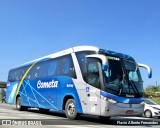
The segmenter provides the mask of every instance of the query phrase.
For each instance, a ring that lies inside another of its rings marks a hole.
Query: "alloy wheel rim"
[[[17,107],[19,110],[20,106],[20,101],[18,99],[17,103]]]
[[[75,112],[75,108],[74,103],[69,103],[67,109],[68,107],[68,114],[71,116],[73,116]]]
[[[145,115],[147,116],[145,117],[150,117],[150,115],[151,115],[149,111],[147,111]]]

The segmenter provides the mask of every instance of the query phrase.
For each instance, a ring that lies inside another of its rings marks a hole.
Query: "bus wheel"
[[[74,119],[78,118],[78,114],[79,115],[76,110],[76,106],[75,101],[74,99],[68,99],[65,105],[65,113],[67,117],[67,118],[72,119]]]
[[[21,97],[18,97],[16,101],[16,109],[21,111],[26,110],[29,108],[25,106],[23,106],[21,104]]]
[[[151,118],[152,116],[152,114],[150,110],[146,110],[144,113],[145,117],[147,118]]]

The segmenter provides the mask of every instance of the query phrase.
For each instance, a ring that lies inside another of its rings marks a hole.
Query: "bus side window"
[[[91,54],[95,54],[97,52],[91,51],[84,51],[80,52],[77,52],[76,54],[79,65],[81,70],[84,81],[86,82],[87,72],[87,60],[86,56]]]
[[[42,78],[43,76],[43,72],[45,63],[43,62],[41,62],[36,65],[33,75],[34,73],[33,77],[35,77],[32,79],[37,78]]]
[[[69,76],[73,78],[76,78],[75,70],[74,66],[73,61],[70,55],[68,55],[67,57],[66,55],[65,61],[64,74],[67,76]]]
[[[24,75],[27,71],[29,67],[30,66],[26,66],[22,68],[22,78]]]
[[[26,79],[33,79],[42,78],[43,76],[44,63],[45,64],[44,62],[40,62],[40,63],[35,64],[32,68],[28,73],[26,77]]]
[[[54,59],[50,60],[46,62],[43,76],[45,77],[49,77],[54,76],[56,75],[57,63],[57,59]]]
[[[14,73],[15,78],[15,82],[16,81],[20,80],[18,78],[18,69],[16,69]]]
[[[9,73],[8,80],[9,82],[13,82],[14,80],[13,70],[10,70]]]
[[[23,76],[23,68],[19,68],[17,74],[17,78],[19,82],[22,78]]]
[[[15,70],[14,71],[14,81],[19,81],[20,79],[21,73],[21,69],[19,68]]]
[[[65,63],[65,58],[64,57],[60,57],[59,59],[58,57],[58,60],[57,73],[55,74],[60,75],[64,75]]]
[[[100,86],[99,75],[98,62],[94,61],[93,62],[89,62],[87,66],[87,83],[97,88],[101,87]]]
[[[71,55],[67,55],[62,57],[61,56],[58,60],[57,73],[57,75],[68,76],[74,78],[76,78],[76,75],[74,66],[73,61],[71,57]]]

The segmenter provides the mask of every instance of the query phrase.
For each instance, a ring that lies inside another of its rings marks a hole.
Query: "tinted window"
[[[60,57],[58,60],[57,71],[57,75],[61,75],[68,76],[74,78],[76,78],[75,70],[72,58],[71,59],[71,55],[65,55],[67,56]]]
[[[121,78],[123,74],[121,62],[116,60],[108,59],[109,63],[109,74],[110,82],[111,82],[117,79],[123,79]]]
[[[155,105],[157,104],[152,101],[147,99],[145,100],[144,101],[144,102],[150,105]]]
[[[9,70],[8,80],[9,82],[20,81],[24,75],[26,71],[29,67],[27,66],[23,67],[17,69],[14,69],[10,71]]]
[[[87,83],[97,88],[99,88],[100,87],[99,74],[98,62],[96,61],[92,61],[94,62],[89,62],[88,64],[87,73],[88,71],[87,76]]]
[[[59,76],[68,76],[74,78],[76,78],[75,67],[74,69],[73,61],[71,55],[67,55],[65,56],[59,57],[57,58],[42,62],[40,62],[34,65],[28,73],[25,79],[31,80],[29,79],[35,79],[44,77]],[[22,68],[12,70],[9,72],[8,81],[10,82],[17,81],[21,80],[23,76],[26,73],[27,69],[32,65],[27,66]]]
[[[27,79],[32,79],[33,75],[33,70],[35,69],[31,69],[28,73],[26,77],[24,78]]]
[[[45,60],[45,64],[43,72],[43,77],[47,77],[58,76],[68,76],[74,78],[76,78],[76,75],[74,66],[73,61],[71,55],[67,55],[60,57],[56,58],[46,61]]]
[[[14,81],[13,76],[13,71],[11,71],[13,70],[9,71],[8,80],[10,82]]]
[[[46,63],[43,62],[39,63],[34,66],[33,77],[32,79],[41,78],[43,77],[44,66],[45,64]]]
[[[87,75],[87,60],[86,56],[91,54],[95,54],[97,52],[91,51],[85,51],[81,52],[77,52],[76,54],[79,64],[82,74],[84,81]]]
[[[57,65],[58,60],[57,59],[53,59],[48,61],[47,61],[45,66],[44,73],[44,77],[56,76],[54,75],[56,75]]]
[[[131,71],[129,73],[129,80],[132,80],[136,82],[139,82],[139,78],[137,72]]]
[[[25,79],[33,79],[42,78],[43,77],[43,73],[45,64],[45,62],[41,62],[36,64],[31,68],[31,69],[27,75]]]

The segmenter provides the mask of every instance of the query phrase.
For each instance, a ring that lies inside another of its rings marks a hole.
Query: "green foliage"
[[[160,97],[160,85],[156,86],[148,86],[144,91],[144,97],[148,98],[149,97]]]
[[[160,97],[155,97],[157,98],[150,98],[150,99],[160,105]]]
[[[2,88],[0,88],[0,100],[1,102],[2,98],[6,93],[4,89]]]

